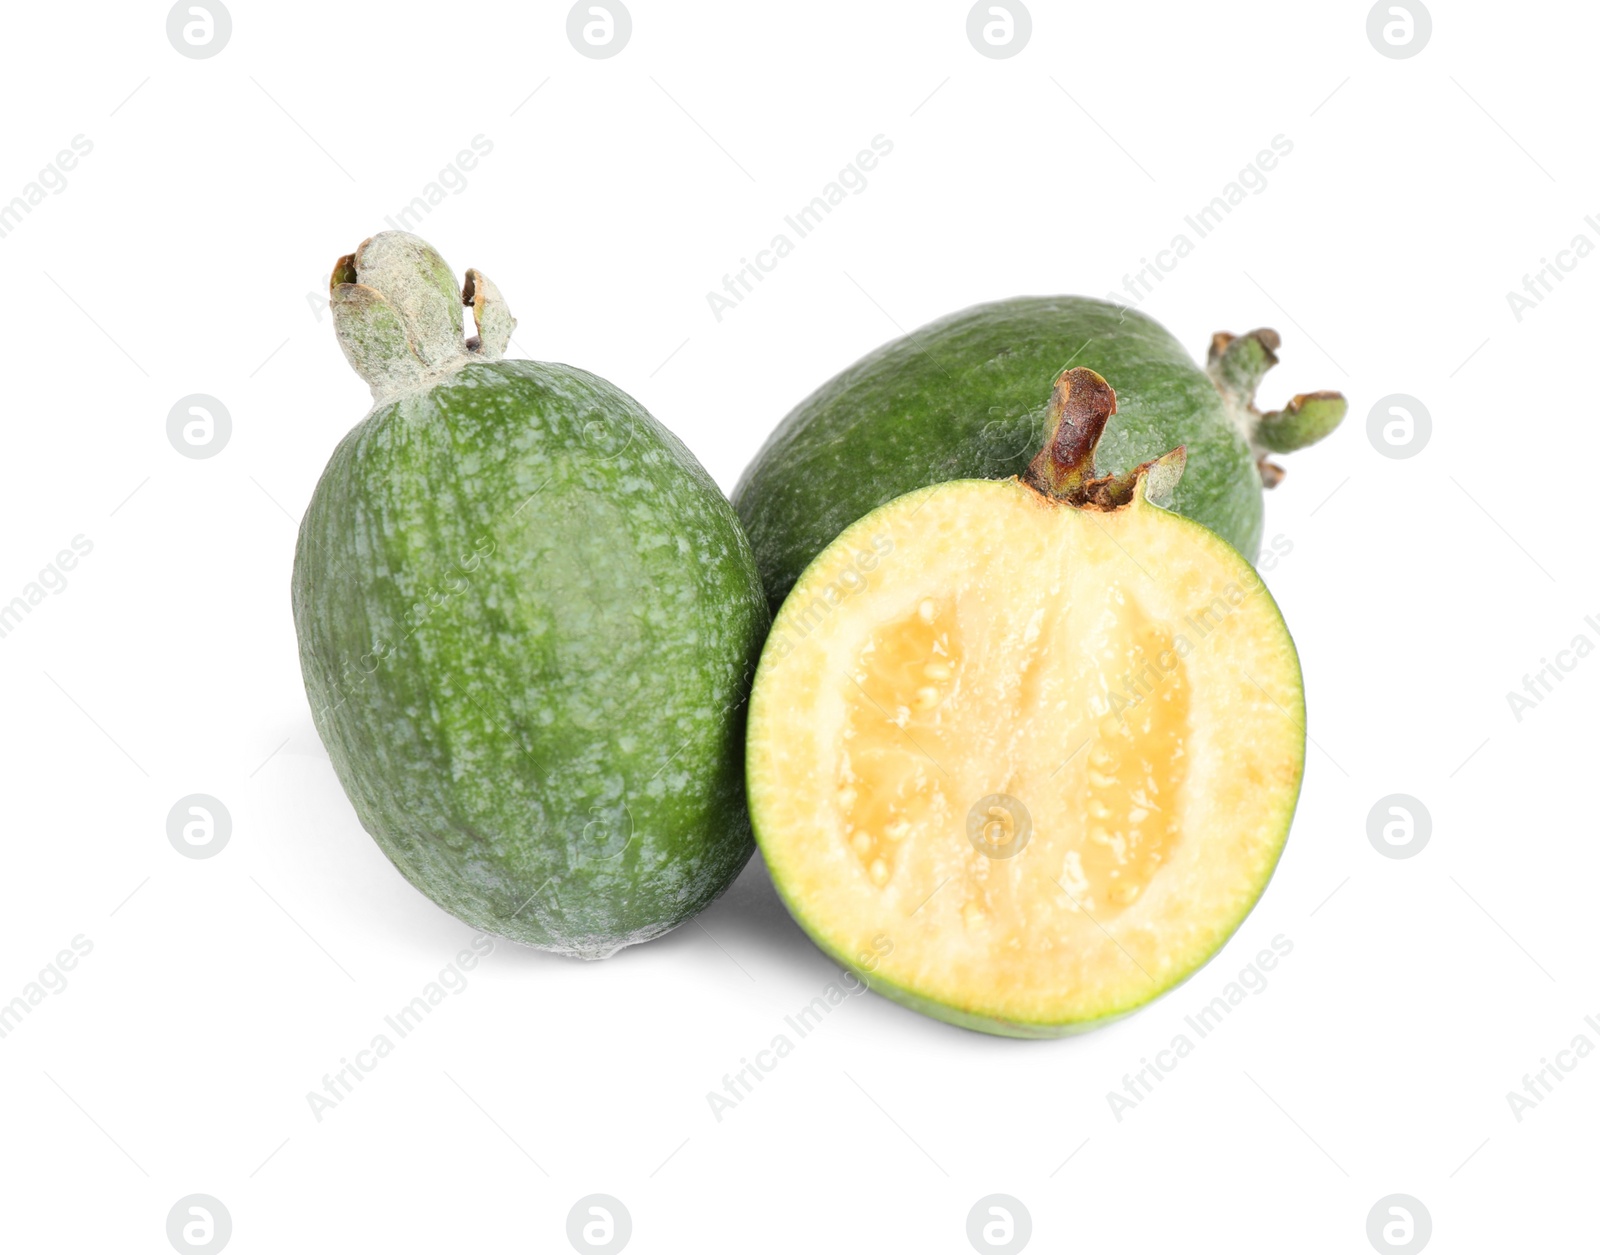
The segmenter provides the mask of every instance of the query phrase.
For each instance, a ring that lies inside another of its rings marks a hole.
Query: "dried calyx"
[[[1103,377],[1088,368],[1078,367],[1064,371],[1055,382],[1047,413],[1047,441],[1026,470],[1023,481],[1051,499],[1079,508],[1113,510],[1133,502],[1142,480],[1144,498],[1159,506],[1168,500],[1183,473],[1187,450],[1182,446],[1121,474],[1096,475],[1095,450],[1110,417],[1117,412],[1115,392]]]
[[[1249,443],[1264,487],[1273,488],[1285,475],[1283,468],[1267,458],[1269,453],[1288,453],[1309,445],[1328,435],[1346,415],[1347,401],[1336,391],[1320,391],[1295,395],[1283,409],[1264,413],[1255,406],[1255,393],[1261,379],[1278,360],[1279,334],[1263,327],[1240,336],[1218,331],[1212,338],[1206,369],[1239,429]]]
[[[495,285],[478,271],[468,269],[464,286],[458,292],[453,274],[439,253],[424,241],[403,231],[386,231],[373,236],[335,263],[330,282],[330,301],[336,334],[349,363],[368,383],[377,403],[426,386],[474,361],[494,361],[503,356],[516,324]],[[472,306],[477,334],[466,338],[462,307]]]

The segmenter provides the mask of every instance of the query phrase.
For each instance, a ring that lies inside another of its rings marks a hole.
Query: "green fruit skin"
[[[635,401],[601,378],[566,365],[506,361],[470,364],[434,386],[375,408],[337,447],[300,526],[292,598],[305,683],[319,733],[362,823],[404,875],[435,903],[476,928],[538,947],[594,959],[663,933],[697,913],[733,880],[753,850],[743,792],[743,725],[750,682],[769,620],[754,558],[730,505],[690,452]]]
[[[1141,312],[1083,297],[1022,297],[968,308],[879,348],[819,388],[789,413],[748,467],[733,497],[752,544],[774,612],[809,562],[849,524],[900,494],[957,478],[1003,479],[1023,473],[1046,439],[1046,409],[1055,379],[1067,366],[1087,366],[1102,375],[1116,391],[1118,408],[1097,448],[1099,469],[1124,471],[1185,444],[1189,460],[1169,507],[1213,530],[1253,563],[1258,553],[1262,527],[1262,485],[1248,445],[1210,379],[1166,330]]]

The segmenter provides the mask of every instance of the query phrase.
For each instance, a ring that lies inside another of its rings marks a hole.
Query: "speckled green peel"
[[[690,452],[631,397],[590,373],[563,364],[483,360],[503,348],[513,324],[492,284],[470,271],[464,295],[476,310],[480,347],[443,354],[436,268],[422,264],[416,273],[385,273],[375,302],[335,282],[334,306],[360,310],[340,336],[379,401],[332,455],[301,525],[292,593],[304,678],[317,729],[362,823],[405,876],[432,900],[473,927],[561,953],[596,959],[663,933],[694,915],[733,880],[752,850],[742,785],[742,737],[748,688],[768,619],[754,559],[730,506]],[[352,354],[349,326],[368,330]]]
[[[1317,424],[1260,415],[1254,408],[1255,385],[1275,359],[1276,334],[1216,337],[1212,373],[1203,372],[1165,329],[1140,312],[1096,299],[1064,297],[1020,297],[969,308],[881,347],[819,388],[791,411],[747,469],[733,496],[760,565],[771,605],[776,608],[807,564],[846,527],[875,508],[916,488],[960,478],[1002,479],[1025,473],[1047,430],[1051,383],[1068,367],[1088,367],[1114,386],[1119,403],[1099,445],[1100,466],[1121,473],[1185,445],[1188,465],[1172,496],[1170,508],[1211,528],[1252,561],[1260,549],[1263,478],[1282,474],[1264,455],[1291,426],[1300,437],[1326,433],[1343,409],[1337,394],[1322,394]]]

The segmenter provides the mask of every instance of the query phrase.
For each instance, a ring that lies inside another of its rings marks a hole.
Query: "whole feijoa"
[[[1189,463],[1170,508],[1212,529],[1253,563],[1261,541],[1263,486],[1274,486],[1284,473],[1267,455],[1292,451],[1327,435],[1344,416],[1346,400],[1335,392],[1301,393],[1277,411],[1262,413],[1254,403],[1257,384],[1275,361],[1280,338],[1271,330],[1214,335],[1204,371],[1160,324],[1136,310],[1082,296],[1023,297],[974,306],[888,343],[825,383],[788,414],[747,469],[733,497],[753,545],[774,611],[810,561],[846,527],[879,506],[917,488],[962,478],[1004,479],[1023,474],[1048,433],[1045,399],[1062,369],[1083,366],[1114,382],[1119,406],[1100,443],[1101,456],[1114,465],[1135,465],[1186,445]]]
[[[598,376],[564,364],[501,360],[515,324],[493,284],[471,269],[461,289],[437,251],[405,232],[381,232],[335,265],[330,292],[336,332],[349,361],[371,386],[375,406],[332,454],[301,525],[292,584],[303,675],[318,731],[361,822],[404,875],[435,903],[478,929],[565,954],[595,959],[663,933],[693,916],[729,884],[753,850],[741,782],[744,703],[769,617],[752,554],[731,506],[688,449],[628,395]],[[473,308],[476,334],[466,338],[462,306]]]

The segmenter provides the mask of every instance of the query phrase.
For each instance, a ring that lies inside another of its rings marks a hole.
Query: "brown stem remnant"
[[[1031,463],[1026,474],[1027,482],[1046,494],[1061,499],[1070,499],[1094,476],[1094,451],[1107,423],[1117,409],[1115,392],[1103,377],[1089,368],[1077,367],[1062,372],[1056,379],[1047,410],[1047,443]]]
[[[1183,446],[1121,474],[1096,475],[1095,450],[1109,420],[1117,411],[1115,391],[1096,371],[1081,367],[1065,370],[1056,380],[1047,411],[1048,437],[1023,476],[1024,482],[1050,498],[1078,508],[1114,510],[1130,503],[1142,478],[1146,500],[1159,504],[1170,498],[1185,465],[1187,451]]]

